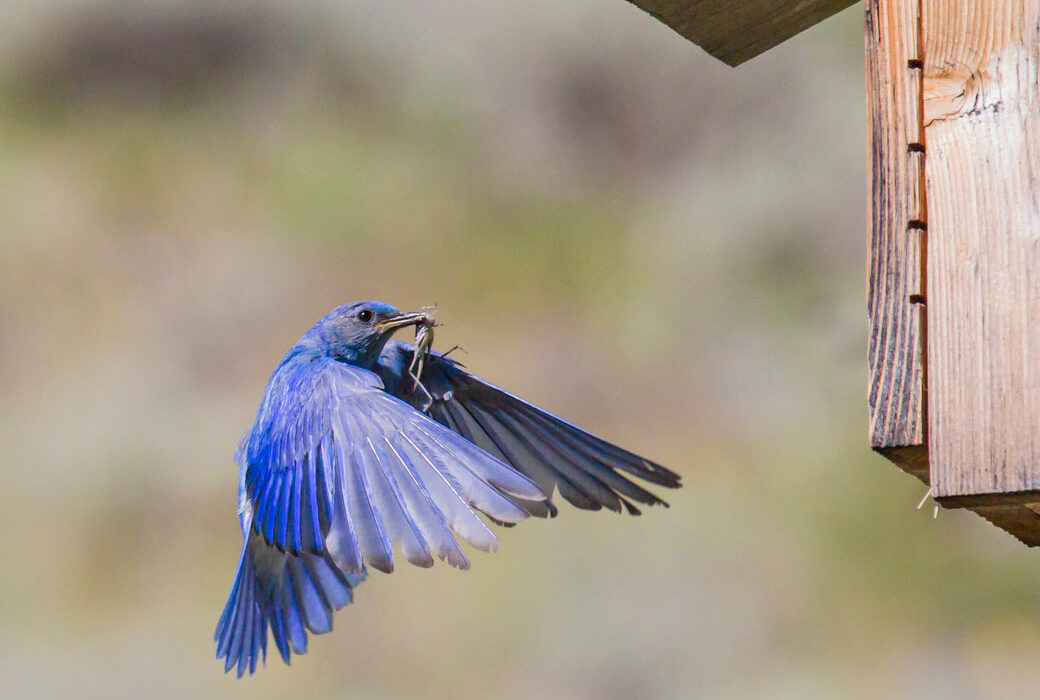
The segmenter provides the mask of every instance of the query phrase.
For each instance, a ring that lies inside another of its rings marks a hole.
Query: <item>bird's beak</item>
[[[376,324],[376,328],[382,331],[392,331],[401,328],[429,322],[429,315],[425,312],[402,312]]]

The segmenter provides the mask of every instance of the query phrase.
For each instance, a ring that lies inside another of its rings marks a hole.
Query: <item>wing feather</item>
[[[618,494],[627,496],[642,503],[653,504],[659,503],[664,504],[657,496],[619,474],[613,469],[591,469],[588,460],[576,459],[571,452],[563,452],[564,457],[576,468],[585,471]],[[523,414],[515,410],[511,410],[506,412],[518,423],[526,419],[530,420],[540,438],[546,445],[549,450],[553,448],[552,438],[555,434],[558,439],[576,451],[582,452],[585,448],[580,442],[565,434],[559,433],[551,422],[540,415]]]
[[[529,514],[506,496],[511,492],[494,487],[490,482],[483,480],[463,463],[461,468],[456,469],[452,474],[466,493],[469,500],[476,508],[498,521],[512,524],[522,522]],[[421,432],[420,443],[428,446],[431,451],[444,450],[443,444],[439,442],[437,435],[426,432],[425,427]]]
[[[271,484],[267,494],[268,500],[265,506],[265,517],[262,528],[265,538],[269,542],[274,542],[275,538],[275,530],[283,492],[282,483],[284,479],[284,474],[280,472],[272,475]]]
[[[455,401],[440,401],[432,404],[429,409],[431,417],[458,433],[468,440],[502,461],[509,463],[508,459],[501,451],[483,428],[476,424],[469,412]],[[544,493],[551,493],[557,479],[547,467],[541,464],[531,464],[526,476],[536,483]],[[547,499],[535,501],[522,501],[522,508],[527,512],[538,517],[555,517],[558,509]],[[503,524],[513,524],[502,521],[498,521]]]
[[[452,533],[447,518],[431,495],[428,488],[398,437],[392,439],[385,437],[379,447],[384,457],[384,463],[390,464],[402,492],[405,503],[414,521],[418,526],[432,548],[431,553],[457,568],[469,569],[469,562]]]
[[[497,415],[475,403],[462,405],[463,409],[468,412],[489,437],[493,444],[507,457],[507,461],[523,473],[537,475],[544,479],[551,479],[550,483],[555,482],[563,496],[574,505],[582,509],[597,510],[602,506],[576,482],[580,479],[571,471],[560,469],[550,471],[552,461],[530,447],[528,438],[524,431],[511,430],[505,426]],[[545,475],[549,470],[550,476]]]
[[[301,465],[304,471],[301,496],[302,510],[300,518],[301,541],[300,546],[301,550],[313,553],[321,553],[323,549],[323,539],[321,535],[320,512],[318,501],[318,477],[319,467],[318,452],[310,449]]]
[[[279,503],[274,531],[274,543],[282,550],[291,550],[286,535],[288,527],[293,490],[293,480],[295,469],[286,469],[281,473]]]
[[[633,480],[629,476],[668,488],[681,487],[681,476],[662,466],[612,444],[469,373],[453,360],[434,352],[428,353],[420,379],[429,395],[416,385],[406,373],[414,357],[415,347],[402,341],[389,341],[379,359],[378,372],[389,391],[532,480],[549,496],[557,488],[562,497],[579,508],[597,510],[604,507],[637,515],[641,512],[634,503],[668,506],[663,500]],[[555,506],[548,500],[529,501],[520,497],[515,501],[534,516],[555,515]]]
[[[462,486],[443,465],[439,465],[410,436],[402,435],[403,441],[400,448],[407,452],[417,473],[427,486],[432,502],[440,504],[442,511],[446,514],[448,524],[467,541],[483,551],[488,551],[496,545],[495,535],[474,512],[468,499],[462,495]]]
[[[341,570],[354,574],[360,574],[363,569],[363,562],[354,527],[354,521],[350,513],[350,507],[343,490],[345,482],[344,470],[348,469],[346,453],[350,449],[344,444],[345,440],[336,440],[334,434],[325,436],[318,447],[324,463],[330,466],[333,472],[336,491],[332,496],[331,510],[332,518],[327,536],[326,543],[333,560]]]
[[[352,450],[350,454],[351,467],[337,471],[337,476],[344,481],[339,486],[340,493],[346,492],[348,500],[348,506],[353,516],[355,531],[364,560],[366,564],[386,573],[393,572],[392,544],[387,534],[387,529],[379,511],[374,506],[374,496],[366,472],[356,454]]]

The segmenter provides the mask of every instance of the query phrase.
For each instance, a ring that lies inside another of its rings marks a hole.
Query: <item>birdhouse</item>
[[[1040,0],[866,0],[866,71],[870,197],[867,270],[869,439],[872,448],[929,485],[936,500],[945,507],[970,509],[1032,546],[1040,543]],[[853,3],[848,0],[631,0],[726,63],[736,66]]]

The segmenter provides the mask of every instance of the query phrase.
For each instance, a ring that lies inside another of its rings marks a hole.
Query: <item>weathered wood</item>
[[[962,497],[1033,491],[1034,502],[1040,502],[1040,189],[1040,0],[923,0],[924,104],[928,212],[927,291],[929,335],[929,442],[931,482],[941,503],[953,505]],[[1015,517],[1028,523],[1033,513],[1015,512]]]
[[[926,483],[928,476],[928,458],[925,442],[923,343],[923,307],[918,303],[923,293],[922,249],[928,221],[924,193],[921,113],[918,0],[866,0],[866,65],[868,108],[868,151],[871,167],[868,249],[868,399],[870,414],[869,434],[872,447]]]
[[[836,13],[854,4],[854,0],[629,0],[634,4],[664,23],[681,35],[699,45],[709,53],[732,66],[739,65]]]

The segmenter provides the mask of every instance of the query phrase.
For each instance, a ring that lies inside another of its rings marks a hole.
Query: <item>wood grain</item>
[[[923,340],[923,307],[911,303],[911,297],[924,294],[922,244],[926,235],[927,217],[924,189],[924,152],[910,147],[922,140],[918,15],[918,0],[866,0],[866,67],[868,106],[868,154],[871,167],[868,236],[867,305],[868,311],[869,430],[871,446],[922,480],[927,480],[927,455],[925,447]]]
[[[756,56],[836,13],[854,4],[853,0],[629,0],[634,4],[729,65],[735,66]]]
[[[925,141],[927,145],[929,388],[929,444],[932,483],[939,499],[1040,490],[1040,181],[1040,0],[923,0]]]

